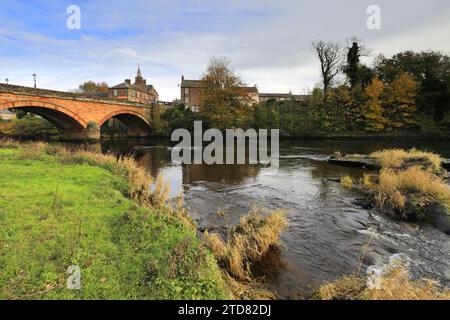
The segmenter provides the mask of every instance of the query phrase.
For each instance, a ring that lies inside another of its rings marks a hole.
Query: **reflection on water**
[[[362,177],[362,170],[329,165],[325,161],[330,154],[336,151],[347,153],[369,153],[380,149],[396,147],[409,148],[414,147],[437,152],[450,158],[450,143],[445,141],[432,142],[428,141],[283,141],[280,146],[280,168],[275,174],[270,168],[253,165],[175,165],[170,161],[171,148],[165,141],[135,141],[122,142],[103,141],[101,148],[103,152],[119,155],[133,154],[141,164],[155,176],[161,174],[170,185],[173,197],[183,192],[190,213],[198,223],[200,230],[206,229],[225,232],[235,225],[241,216],[255,206],[269,210],[282,208],[287,211],[289,222],[288,230],[282,235],[283,247],[279,252],[272,252],[256,272],[265,276],[271,287],[285,297],[294,297],[298,291],[307,291],[313,286],[325,280],[332,280],[340,276],[354,272],[358,267],[358,258],[364,244],[371,238],[371,243],[363,261],[363,267],[384,262],[394,253],[405,253],[411,260],[412,271],[415,276],[429,276],[450,284],[450,237],[428,225],[417,226],[394,220],[377,212],[365,210],[353,202],[361,196],[353,191],[345,190],[334,180],[344,175],[350,175],[356,178]],[[224,215],[217,215],[222,210]]]

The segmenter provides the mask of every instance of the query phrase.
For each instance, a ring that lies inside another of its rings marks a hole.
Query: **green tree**
[[[360,65],[360,48],[358,43],[357,42],[353,42],[352,47],[348,49],[347,58],[347,63],[344,67],[344,72],[347,76],[349,80],[351,87],[354,87],[359,81],[358,73]]]
[[[358,43],[356,39],[352,41],[352,46],[348,50],[347,57],[347,61],[343,69],[344,75],[345,73],[352,89],[358,84],[362,84],[364,86],[368,85],[371,81],[373,77],[373,73],[372,69],[361,63],[361,57],[369,54],[367,49],[366,49]]]
[[[354,121],[354,103],[350,88],[346,85],[342,85],[338,87],[331,90],[330,91],[326,101],[327,109],[327,116],[330,129],[335,132],[343,132],[351,129]]]

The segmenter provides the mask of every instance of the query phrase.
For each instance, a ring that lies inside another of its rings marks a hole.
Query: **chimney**
[[[131,85],[131,80],[130,79],[126,79],[125,82],[126,83],[129,85]]]

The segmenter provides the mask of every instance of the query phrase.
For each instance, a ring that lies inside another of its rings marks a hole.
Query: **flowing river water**
[[[323,140],[285,141],[280,142],[280,169],[275,175],[269,168],[252,165],[182,165],[171,163],[171,146],[166,142],[147,140],[130,140],[126,141],[103,141],[100,146],[103,152],[117,155],[134,154],[137,160],[155,176],[162,175],[171,188],[171,195],[175,197],[182,192],[190,214],[197,222],[200,230],[206,229],[223,233],[232,228],[242,216],[255,207],[267,210],[284,209],[287,213],[289,226],[282,236],[282,249],[276,252],[271,252],[255,270],[256,275],[265,277],[267,284],[283,298],[294,298],[301,294],[306,294],[323,281],[329,281],[358,270],[364,272],[368,266],[386,263],[392,254],[401,253],[409,262],[413,277],[427,277],[439,280],[446,285],[450,285],[450,236],[425,223],[420,225],[395,220],[375,210],[361,208],[355,201],[362,196],[358,192],[342,188],[334,179],[347,175],[358,178],[363,176],[363,170],[326,164],[327,157],[336,151],[347,153],[368,153],[386,148],[398,147],[407,148],[414,147],[439,153],[450,159],[450,141],[391,140],[387,141],[327,141]],[[140,152],[134,152],[136,146]]]

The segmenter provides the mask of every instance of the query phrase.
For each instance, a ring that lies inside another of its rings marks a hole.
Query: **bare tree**
[[[338,74],[341,69],[342,59],[341,48],[339,44],[337,43],[321,41],[317,41],[312,43],[313,49],[320,62],[321,66],[321,70],[323,82],[324,97],[326,95],[333,82],[333,81]]]
[[[224,88],[238,87],[243,85],[241,80],[234,72],[231,66],[231,59],[227,57],[211,57],[206,72],[203,76],[203,80],[209,81],[209,83],[217,87]]]

